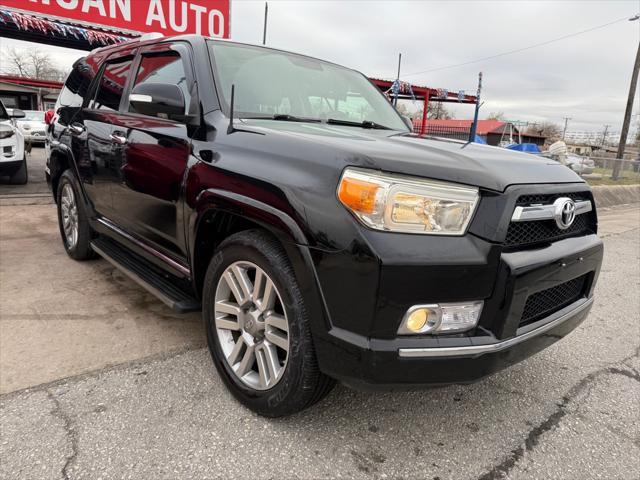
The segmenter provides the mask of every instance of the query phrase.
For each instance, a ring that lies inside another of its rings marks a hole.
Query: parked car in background
[[[24,118],[17,120],[16,125],[20,130],[24,137],[25,141],[35,145],[38,144],[44,145],[46,138],[46,130],[47,126],[45,122],[45,111],[30,110],[26,110]]]
[[[16,127],[13,121],[24,117],[24,112],[18,109],[12,109],[9,113],[0,100],[0,176],[8,176],[12,184],[26,184],[28,180],[28,174],[25,150],[25,141],[20,129]]]
[[[595,166],[595,162],[587,157],[586,157],[570,153],[566,155],[565,161],[567,166],[580,175],[589,174],[593,173]]]
[[[192,35],[168,38],[141,39],[96,50],[76,63],[60,93],[50,133],[46,175],[56,200],[62,244],[71,259],[84,260],[100,255],[178,312],[202,310],[209,349],[220,376],[237,399],[260,414],[274,416],[292,414],[324,398],[337,380],[361,389],[396,389],[472,382],[522,360],[570,333],[584,320],[594,301],[593,294],[603,255],[594,202],[589,186],[570,169],[530,154],[447,139],[422,138],[412,132],[381,92],[360,72],[302,55]]]

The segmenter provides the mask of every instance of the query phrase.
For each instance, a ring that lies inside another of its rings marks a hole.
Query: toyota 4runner
[[[409,388],[476,381],[542,350],[575,329],[588,316],[603,255],[592,192],[574,172],[553,161],[499,148],[414,135],[380,91],[359,72],[313,58],[272,49],[192,36],[165,38],[153,37],[100,49],[75,63],[59,98],[49,136],[47,176],[55,197],[62,240],[69,257],[82,261],[100,255],[178,312],[202,310],[210,353],[223,381],[242,403],[265,416],[290,415],[316,402],[329,392],[336,380],[358,388]]]

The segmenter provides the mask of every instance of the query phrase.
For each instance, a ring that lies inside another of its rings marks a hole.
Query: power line
[[[626,16],[625,17],[603,24],[559,37],[543,42],[528,46],[473,60],[451,65],[405,74],[402,76],[405,77],[428,73],[468,65],[505,56],[543,46],[586,33],[599,29],[627,20],[630,17]]]

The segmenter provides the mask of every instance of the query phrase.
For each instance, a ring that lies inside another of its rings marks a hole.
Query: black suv
[[[236,397],[249,408],[268,416],[288,415],[313,404],[329,392],[336,380],[360,388],[407,388],[474,381],[525,358],[555,342],[581,324],[590,309],[603,254],[592,195],[587,185],[570,169],[550,160],[488,146],[415,136],[379,90],[357,71],[309,57],[262,47],[188,36],[145,39],[97,50],[76,63],[59,98],[49,136],[48,178],[58,206],[60,230],[68,256],[81,261],[99,254],[178,312],[202,309],[209,347],[218,372]]]

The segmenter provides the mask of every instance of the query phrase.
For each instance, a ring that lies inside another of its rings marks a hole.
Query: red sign
[[[159,32],[166,35],[197,34],[213,37],[230,38],[230,0],[0,0],[0,6],[13,8],[39,14],[77,20],[91,24],[142,32]]]

